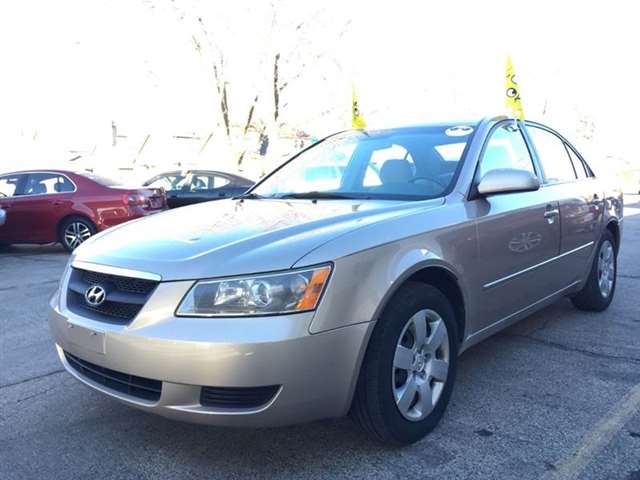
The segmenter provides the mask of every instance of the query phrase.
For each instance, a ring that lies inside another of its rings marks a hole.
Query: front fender
[[[466,290],[458,267],[444,260],[436,250],[423,247],[420,237],[384,245],[336,260],[330,282],[310,326],[310,333],[317,333],[358,323],[374,322],[378,319],[389,300],[403,283],[415,273],[426,268],[436,268],[444,270],[457,280],[466,301]]]

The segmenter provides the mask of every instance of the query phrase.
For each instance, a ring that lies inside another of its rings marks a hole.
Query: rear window
[[[104,176],[92,174],[82,174],[87,178],[106,187],[123,186],[123,183],[119,180],[114,179]]]

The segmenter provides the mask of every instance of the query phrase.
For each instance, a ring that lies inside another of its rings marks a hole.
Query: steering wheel
[[[409,183],[415,183],[420,180],[425,180],[429,182],[431,182],[437,185],[443,189],[446,189],[447,185],[445,185],[438,181],[428,177],[422,176],[417,176],[409,180]]]
[[[0,192],[0,197],[7,197],[7,195],[2,192]]]

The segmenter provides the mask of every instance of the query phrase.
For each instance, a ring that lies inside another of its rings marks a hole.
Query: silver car
[[[49,321],[62,365],[79,381],[126,404],[170,418],[222,426],[278,426],[351,414],[370,434],[386,443],[404,444],[417,441],[435,427],[445,410],[454,386],[459,354],[474,344],[555,301],[568,296],[577,308],[595,311],[605,310],[614,297],[623,212],[622,195],[596,178],[584,159],[565,138],[542,124],[500,119],[338,133],[299,153],[241,197],[183,208],[118,226],[88,240],[72,254],[59,287],[50,302]]]

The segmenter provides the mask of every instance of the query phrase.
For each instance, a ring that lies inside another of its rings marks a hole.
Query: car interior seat
[[[413,173],[411,165],[409,161],[404,159],[390,159],[385,161],[380,170],[380,179],[383,185],[398,184],[408,184],[413,176]]]

